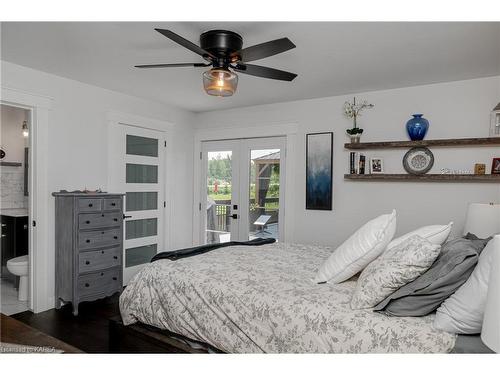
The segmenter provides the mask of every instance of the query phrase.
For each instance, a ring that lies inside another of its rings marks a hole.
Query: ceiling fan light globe
[[[232,72],[227,69],[219,68],[214,68],[203,73],[203,84],[205,91],[208,95],[214,96],[225,97],[232,96],[236,92],[238,81],[238,76]]]

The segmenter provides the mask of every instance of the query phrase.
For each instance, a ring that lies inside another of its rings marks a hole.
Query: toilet
[[[15,275],[20,277],[19,287],[18,292],[18,301],[28,301],[28,255],[24,255],[19,257],[13,258],[7,261],[7,267],[8,271]]]

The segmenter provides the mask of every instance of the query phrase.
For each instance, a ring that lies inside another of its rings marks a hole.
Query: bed
[[[317,246],[276,243],[257,247],[233,246],[174,261],[164,259],[149,264],[132,279],[120,297],[120,311],[124,326],[138,323],[168,331],[194,342],[201,342],[227,353],[446,353],[455,350],[456,335],[433,329],[432,324],[433,316],[398,318],[367,310],[351,310],[350,301],[356,282],[352,280],[339,284],[314,284],[312,280],[318,268],[331,253],[331,248]]]

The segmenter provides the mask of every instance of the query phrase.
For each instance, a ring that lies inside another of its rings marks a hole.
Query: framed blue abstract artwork
[[[322,133],[316,133],[306,134],[306,209],[315,210],[332,210],[333,194],[332,184],[333,164],[333,132],[324,132]]]

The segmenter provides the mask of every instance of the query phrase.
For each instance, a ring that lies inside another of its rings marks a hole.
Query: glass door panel
[[[207,151],[207,158],[206,189],[207,199],[206,203],[205,238],[205,243],[223,243],[231,240],[232,210],[232,193],[233,189],[232,168],[232,161],[233,151]]]
[[[249,239],[259,238],[272,238],[279,239],[279,218],[280,196],[280,149],[250,149],[249,197],[248,234]]]

